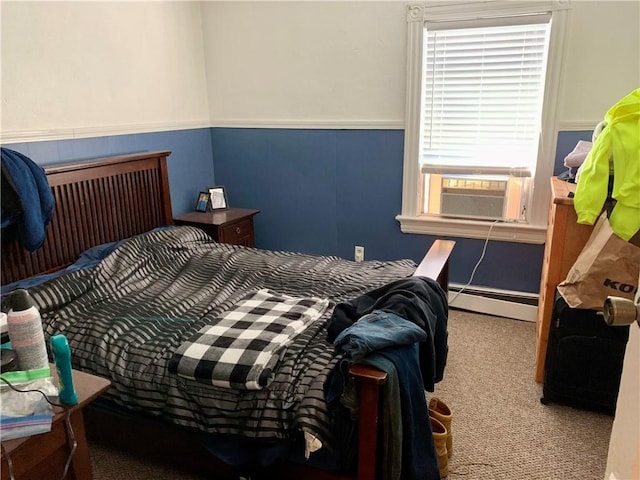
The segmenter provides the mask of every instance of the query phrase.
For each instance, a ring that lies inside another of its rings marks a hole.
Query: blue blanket
[[[46,227],[50,221],[55,201],[48,183],[44,170],[30,159],[21,153],[5,148],[0,148],[1,152],[2,174],[2,201],[1,224],[2,229],[11,226],[15,226],[20,242],[28,251],[33,252],[42,246],[46,237]]]

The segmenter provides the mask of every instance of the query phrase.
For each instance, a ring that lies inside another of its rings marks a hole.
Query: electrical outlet
[[[364,247],[362,246],[357,246],[356,244],[354,254],[354,259],[356,262],[360,262],[364,261]]]

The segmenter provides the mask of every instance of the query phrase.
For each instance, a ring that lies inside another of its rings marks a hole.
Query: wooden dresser
[[[255,240],[253,218],[260,210],[236,208],[229,208],[222,210],[217,210],[210,212],[191,212],[178,216],[173,219],[176,225],[187,225],[194,226],[203,230],[218,242],[255,247]]]
[[[537,347],[535,380],[540,384],[543,380],[547,345],[555,297],[556,286],[564,280],[587,241],[594,226],[578,224],[573,202],[573,198],[568,197],[570,192],[575,192],[576,185],[553,177],[551,181],[552,194],[548,220],[548,225],[541,280],[537,322]]]

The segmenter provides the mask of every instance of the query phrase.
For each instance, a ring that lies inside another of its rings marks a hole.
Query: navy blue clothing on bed
[[[6,148],[1,148],[2,200],[1,227],[4,228],[15,225],[20,242],[28,251],[33,252],[42,246],[46,237],[46,227],[50,221],[55,201],[43,169],[23,154]]]
[[[427,335],[427,340],[420,342],[419,362],[423,378],[424,388],[433,393],[436,383],[442,380],[448,352],[448,339],[447,326],[448,306],[446,294],[437,282],[426,277],[412,276],[389,283],[346,302],[339,303],[335,308],[327,325],[328,340],[333,343],[340,333],[366,315],[378,310],[392,313],[421,327]]]
[[[417,349],[413,346],[402,346],[383,349],[372,355],[373,357],[382,356],[390,360],[395,366],[399,384],[400,402],[402,417],[402,470],[401,479],[406,480],[439,480],[440,476],[426,400],[422,384],[422,380],[419,370]]]
[[[390,346],[411,345],[417,342],[425,341],[427,337],[424,331],[418,326],[392,313],[376,310],[361,318],[355,323],[341,332],[334,341],[337,353],[343,353],[353,361],[358,361],[366,357],[369,353],[377,351]]]
[[[390,382],[383,387],[387,393],[385,415],[394,410],[402,420],[395,442],[401,444],[395,453],[390,446],[382,467],[388,475],[383,475],[383,478],[401,478],[405,480],[439,480],[439,472],[423,386],[423,380],[418,359],[419,345],[427,339],[425,332],[415,324],[395,314],[379,310],[375,310],[343,330],[334,341],[336,352],[346,354],[338,364],[326,386],[327,401],[334,402],[339,395],[343,404],[349,408],[344,399],[346,374],[349,365],[354,361],[358,361],[375,366],[388,374]],[[398,389],[392,396],[387,389],[395,381],[398,385]],[[387,434],[393,433],[393,425],[390,430],[385,430]],[[401,470],[401,476],[397,476],[398,470]]]
[[[399,345],[370,352],[361,363],[372,365],[388,374],[391,380],[382,387],[386,394],[387,409],[396,410],[403,420],[398,432],[387,430],[384,434],[401,435],[401,453],[388,449],[381,467],[387,473],[391,470],[397,471],[399,463],[401,471],[400,480],[436,480],[440,478],[434,442],[418,359],[418,344]],[[326,399],[342,415],[356,406],[350,388],[347,382],[347,373],[352,361],[345,358],[339,361],[325,386]],[[347,458],[353,455],[352,446],[347,438],[341,448]],[[389,398],[388,388],[397,379],[398,393]],[[344,408],[338,409],[338,400]],[[391,379],[394,375],[396,379]]]
[[[6,295],[12,291],[19,288],[28,289],[34,287],[72,271],[87,269],[95,267],[95,266],[125,241],[120,239],[120,241],[110,242],[92,247],[82,253],[78,260],[65,269],[60,270],[50,273],[38,275],[14,282],[10,284],[2,286],[0,290],[2,296]],[[158,227],[162,229],[167,227]]]

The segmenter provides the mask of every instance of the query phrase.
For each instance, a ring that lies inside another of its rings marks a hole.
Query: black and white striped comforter
[[[107,395],[116,403],[134,411],[143,411],[181,425],[213,433],[227,433],[256,438],[287,438],[300,429],[316,436],[325,444],[332,444],[330,417],[324,400],[323,385],[337,359],[333,355],[333,346],[326,341],[326,322],[336,302],[349,300],[371,289],[412,274],[416,267],[412,261],[354,263],[335,257],[320,257],[287,252],[276,252],[216,243],[200,230],[190,227],[176,227],[147,233],[130,239],[93,269],[73,272],[30,290],[43,316],[46,336],[62,333],[69,339],[74,367],[109,379],[114,383]],[[299,334],[287,348],[274,373],[274,379],[267,389],[244,391],[206,385],[168,373],[167,365],[179,345],[236,303],[249,291],[266,289],[288,295],[329,298],[333,303],[320,318]]]

